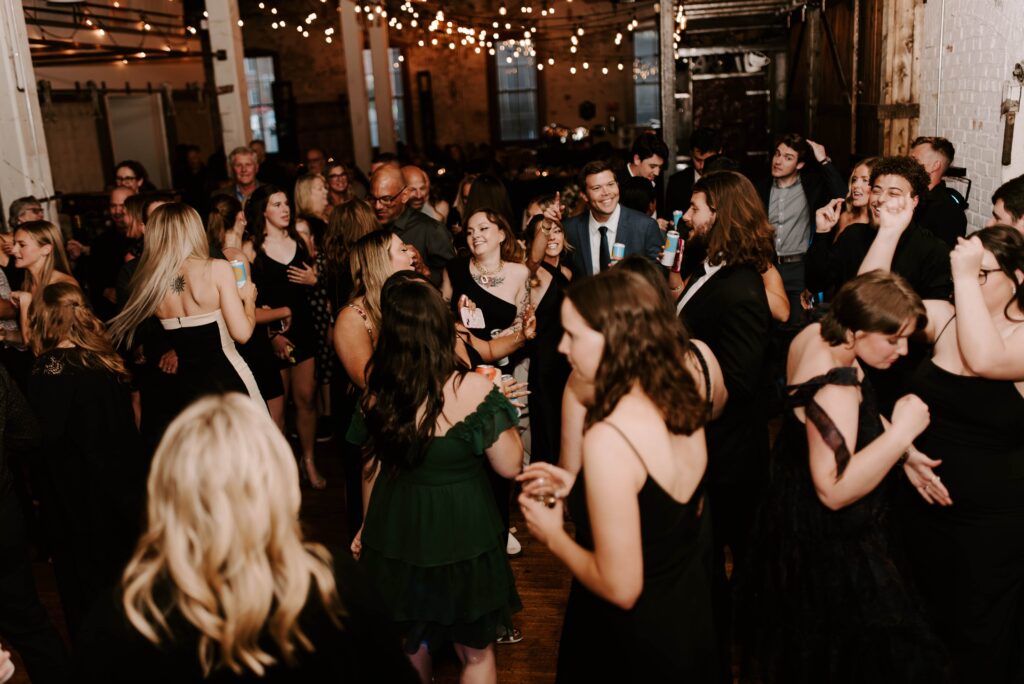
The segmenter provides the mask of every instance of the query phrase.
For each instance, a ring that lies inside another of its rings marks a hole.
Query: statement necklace
[[[499,260],[499,266],[493,271],[487,271],[478,265],[475,260],[471,260],[470,270],[470,274],[473,280],[480,286],[494,288],[498,287],[504,282],[505,276],[499,275],[503,270],[504,264],[504,260]],[[474,266],[478,272],[474,273]]]

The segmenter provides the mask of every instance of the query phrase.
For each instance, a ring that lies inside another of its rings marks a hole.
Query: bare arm
[[[711,349],[702,341],[695,339],[690,339],[691,344],[698,348],[707,366],[711,389],[711,419],[716,418],[720,415],[728,400],[728,392],[726,388],[721,368]],[[688,357],[688,363],[702,397],[707,401],[709,397],[705,396],[706,386],[703,369],[692,353]]]
[[[255,314],[256,287],[249,278],[242,288],[238,288],[232,267],[225,261],[218,259],[213,261],[213,274],[215,284],[218,290],[220,306],[229,334],[236,342],[243,344],[249,340],[253,332],[256,321]]]
[[[768,302],[772,317],[776,321],[784,322],[789,320],[790,312],[790,303],[785,291],[784,283],[776,267],[772,265],[765,272],[761,274],[765,288]]]
[[[890,271],[895,250],[900,238],[912,221],[915,204],[905,197],[894,197],[884,201],[879,212],[879,225],[877,234],[864,258],[858,271],[858,275],[875,270]]]
[[[570,376],[564,391],[562,401],[562,425],[559,466],[572,474],[578,474],[582,464],[583,440],[583,435],[586,413],[586,408],[582,396],[586,390],[582,382],[574,371]]]

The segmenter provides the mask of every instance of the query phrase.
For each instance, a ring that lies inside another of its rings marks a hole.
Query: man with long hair
[[[684,269],[687,280],[676,308],[690,335],[705,342],[719,360],[729,398],[723,413],[708,425],[709,487],[713,509],[716,584],[714,594],[720,641],[719,648],[726,661],[730,652],[729,623],[731,590],[725,575],[725,546],[733,553],[733,579],[741,569],[757,500],[766,481],[769,443],[766,415],[758,402],[760,382],[764,374],[771,328],[771,316],[761,274],[774,259],[771,227],[753,184],[738,172],[722,171],[701,178],[694,186],[690,206],[683,218],[692,234],[686,246],[688,262]]]

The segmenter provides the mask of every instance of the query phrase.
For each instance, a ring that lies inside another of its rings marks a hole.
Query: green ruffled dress
[[[361,563],[384,599],[389,612],[404,634],[406,651],[414,654],[423,642],[432,650],[447,641],[481,649],[494,642],[501,625],[511,630],[511,615],[522,608],[507,557],[503,526],[487,476],[484,452],[506,429],[519,425],[516,410],[495,387],[472,413],[430,443],[420,466],[391,475],[382,472],[375,482],[362,533]],[[366,426],[358,412],[347,435],[350,442],[362,445],[367,439]]]

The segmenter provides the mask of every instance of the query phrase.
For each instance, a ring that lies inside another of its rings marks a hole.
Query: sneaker
[[[513,626],[511,630],[509,630],[503,627],[499,628],[499,634],[495,642],[500,645],[506,645],[519,643],[523,640],[523,636],[521,630]]]
[[[521,555],[522,549],[521,543],[515,538],[511,532],[508,534],[507,547],[507,556],[514,557]]]

